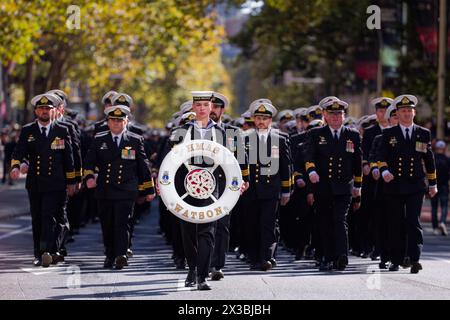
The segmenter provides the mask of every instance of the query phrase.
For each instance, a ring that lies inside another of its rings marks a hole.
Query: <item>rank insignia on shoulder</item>
[[[65,149],[65,146],[64,139],[62,139],[58,137],[56,137],[51,144],[51,149],[54,150],[60,150]]]
[[[353,141],[349,139],[349,140],[346,141],[346,152],[353,153],[354,153],[355,149],[354,151],[354,145]]]
[[[132,160],[136,159],[136,155],[135,150],[131,149],[131,147],[124,147],[126,148],[122,149],[121,156],[122,159]]]

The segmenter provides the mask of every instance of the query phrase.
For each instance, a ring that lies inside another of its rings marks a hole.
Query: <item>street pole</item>
[[[444,127],[443,129],[444,121],[445,95],[445,88],[446,66],[446,62],[447,32],[447,19],[446,15],[447,11],[447,0],[440,0],[439,17],[439,46],[438,69],[438,90],[437,113],[437,139],[444,139]]]

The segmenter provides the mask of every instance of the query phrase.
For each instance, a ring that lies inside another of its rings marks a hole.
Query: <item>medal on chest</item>
[[[133,160],[137,157],[136,156],[135,150],[128,146],[123,149],[122,149],[121,153],[121,157],[122,159]]]
[[[56,137],[51,144],[51,149],[54,150],[58,150],[65,149],[65,146],[64,139],[62,139],[58,137]]]

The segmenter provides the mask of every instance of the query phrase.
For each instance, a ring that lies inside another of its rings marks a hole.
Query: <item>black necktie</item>
[[[42,132],[42,136],[45,140],[47,138],[46,131],[47,128],[45,127],[43,127],[41,128]]]
[[[118,138],[120,137],[116,136],[114,138],[115,145],[118,147],[119,146],[118,143]]]
[[[337,142],[339,138],[338,137],[338,133],[337,135],[338,131],[336,130],[334,130],[334,140]]]
[[[406,141],[409,142],[410,142],[409,128],[407,128],[405,129],[406,135]]]

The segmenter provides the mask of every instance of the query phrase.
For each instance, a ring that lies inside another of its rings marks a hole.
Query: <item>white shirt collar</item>
[[[259,138],[264,137],[266,140],[270,132],[270,128],[268,129],[257,129],[256,131]]]
[[[378,123],[379,126],[381,130],[382,130],[386,129],[390,127],[388,123],[386,126],[382,126],[381,123]]]
[[[39,128],[40,132],[42,132],[42,128],[45,127],[46,129],[46,134],[47,136],[50,130],[51,122],[50,122],[46,125],[45,126],[43,125],[38,121],[37,121]]]
[[[111,131],[111,134],[113,138],[113,141],[115,136],[116,138],[116,135],[119,139],[120,141],[123,134],[126,130],[126,127],[122,132],[118,134],[113,134]]]
[[[404,137],[406,137],[406,130],[408,127],[409,131],[409,136],[412,137],[413,130],[414,126],[414,122],[411,126],[407,127],[403,126],[404,125],[399,124],[402,131]]]
[[[339,129],[336,129],[337,130],[337,134],[339,138],[343,127],[342,125]],[[334,132],[336,130],[330,127],[332,126],[329,126],[329,127],[332,135],[334,138]]]

